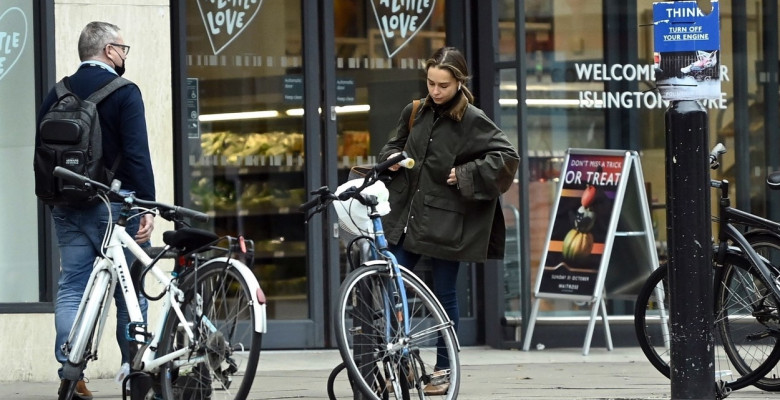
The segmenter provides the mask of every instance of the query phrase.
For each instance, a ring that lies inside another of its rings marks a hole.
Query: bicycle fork
[[[105,264],[96,260],[97,264],[90,277],[81,300],[70,334],[61,349],[68,358],[68,363],[63,366],[63,378],[70,380],[79,380],[84,364],[88,359],[97,359],[97,350],[104,327],[108,309],[107,304],[109,297],[113,291],[116,281],[112,272]],[[99,322],[99,326],[96,333],[95,327]]]

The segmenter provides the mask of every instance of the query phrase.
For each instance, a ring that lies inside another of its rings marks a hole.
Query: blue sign
[[[720,46],[719,13],[717,0],[712,2],[712,11],[706,15],[697,5],[697,1],[677,1],[675,2],[667,2],[655,3],[653,8],[654,20],[654,29],[655,51],[660,52],[670,52],[708,50],[717,50]]]
[[[711,13],[706,14],[699,8],[696,1],[674,1],[658,2],[653,4],[654,26],[654,70],[656,85],[662,98],[669,101],[678,100],[690,100],[717,99],[721,97],[719,53],[720,49],[719,8],[718,1],[713,0]]]

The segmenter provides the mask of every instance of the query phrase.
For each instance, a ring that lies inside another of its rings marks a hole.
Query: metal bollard
[[[667,234],[670,252],[669,273],[671,324],[671,399],[715,399],[713,333],[713,282],[711,237],[710,178],[708,152],[708,129],[707,112],[699,102],[690,100],[672,102],[665,115],[666,127],[666,138]]]

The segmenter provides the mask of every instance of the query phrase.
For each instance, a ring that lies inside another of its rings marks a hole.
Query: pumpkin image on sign
[[[574,228],[569,231],[564,239],[562,247],[562,255],[565,260],[572,263],[579,263],[585,261],[591,253],[593,246],[593,236],[590,232],[594,225],[595,221],[595,214],[590,207],[595,198],[596,191],[596,187],[592,185],[588,185],[581,196],[581,205],[578,209],[574,219]]]
[[[576,229],[572,229],[567,234],[563,242],[562,253],[564,259],[571,262],[580,262],[585,260],[590,255],[593,245],[593,235],[589,232],[581,232]]]

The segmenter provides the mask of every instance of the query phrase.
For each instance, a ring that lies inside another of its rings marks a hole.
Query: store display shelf
[[[276,206],[272,205],[247,208],[224,210],[210,210],[204,212],[212,218],[230,218],[252,216],[279,215],[294,214],[300,214],[297,207],[304,202],[299,202],[301,203],[292,204],[288,206]]]
[[[255,241],[255,258],[283,258],[304,257],[306,253],[306,246],[304,241],[289,241],[275,239],[271,240],[261,240]]]
[[[198,178],[203,176],[232,174],[245,175],[268,173],[302,172],[304,168],[303,154],[283,154],[285,155],[268,156],[262,155],[237,157],[219,156],[203,156],[199,157],[191,156],[189,164],[192,170],[192,176]],[[338,169],[349,169],[355,166],[372,165],[376,163],[376,156],[342,156],[338,164]]]

